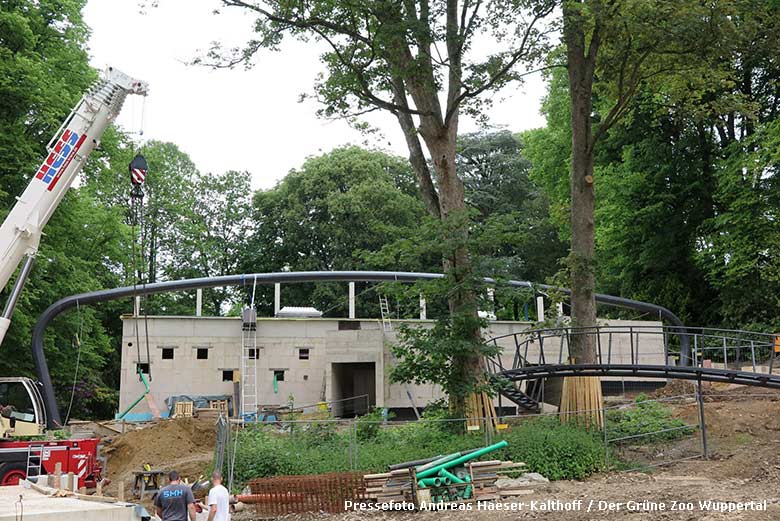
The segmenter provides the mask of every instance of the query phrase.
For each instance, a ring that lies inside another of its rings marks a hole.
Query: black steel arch
[[[601,377],[613,376],[634,377],[666,378],[727,383],[770,388],[780,388],[780,375],[765,373],[757,373],[726,369],[710,368],[695,366],[671,366],[643,364],[551,364],[507,370],[495,374],[511,381],[533,380],[554,377],[596,376]]]
[[[49,429],[61,425],[61,419],[54,395],[53,387],[44,350],[45,331],[52,320],[65,311],[75,307],[140,295],[229,286],[239,286],[255,282],[259,284],[348,281],[374,282],[393,281],[411,283],[422,280],[433,280],[443,278],[443,274],[427,273],[372,271],[316,271],[312,272],[287,272],[244,274],[180,280],[94,291],[64,297],[51,305],[41,314],[34,328],[32,340],[32,353],[38,378],[43,388],[43,395]],[[595,294],[596,301],[610,306],[657,314],[673,325],[684,327],[682,321],[667,308],[655,304],[604,294]],[[569,294],[570,290],[544,284],[536,284],[526,281],[485,279],[485,283],[538,290],[556,290]],[[688,345],[684,343],[682,357],[686,361],[689,355]]]

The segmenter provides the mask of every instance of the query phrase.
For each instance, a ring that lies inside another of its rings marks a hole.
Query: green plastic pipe
[[[451,483],[460,484],[466,483],[463,479],[459,478],[445,469],[441,469],[439,473],[441,477],[449,479]]]
[[[478,450],[472,453],[464,455],[458,458],[435,467],[430,468],[417,474],[417,478],[420,479],[432,476],[439,474],[442,469],[447,469],[461,465],[473,459],[475,459],[493,451],[506,447],[508,444],[506,440],[502,440],[502,441],[484,448]]]
[[[442,478],[438,477],[432,478],[425,478],[418,481],[418,485],[422,488],[433,487],[438,487],[442,485]]]
[[[138,373],[143,384],[145,389],[139,397],[128,407],[119,415],[117,419],[121,420],[139,403],[149,394],[151,389],[147,380],[143,373],[139,368]]]

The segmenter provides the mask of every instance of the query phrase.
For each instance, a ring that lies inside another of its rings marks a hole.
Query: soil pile
[[[190,483],[204,473],[212,461],[216,440],[216,428],[212,419],[200,420],[193,417],[160,421],[148,427],[105,439],[103,453],[108,459],[108,475],[112,482],[108,491],[115,494],[118,489],[118,483],[124,482],[128,495],[133,481],[133,471],[140,471],[146,463],[156,470],[177,470],[183,478],[189,478]]]

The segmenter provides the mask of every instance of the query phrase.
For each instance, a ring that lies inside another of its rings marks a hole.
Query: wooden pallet
[[[175,406],[173,418],[183,417],[193,417],[193,402],[177,402]]]
[[[228,400],[209,400],[209,409],[216,409],[221,412],[224,416],[228,417]]]

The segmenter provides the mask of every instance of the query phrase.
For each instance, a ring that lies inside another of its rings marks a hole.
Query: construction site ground
[[[306,514],[286,516],[292,520],[315,520],[344,521],[365,519],[395,521],[444,519],[490,521],[498,519],[560,519],[585,520],[608,519],[631,520],[780,520],[780,394],[767,389],[710,387],[705,406],[710,459],[682,461],[640,472],[612,472],[593,476],[583,481],[558,481],[534,487],[529,494],[518,497],[515,503],[525,503],[523,510],[477,510],[475,505],[471,511],[385,512],[350,512],[343,514]],[[700,448],[698,434],[694,437],[659,445],[635,446],[627,456],[651,463],[654,457],[664,458],[691,455]],[[767,511],[724,512],[700,508],[699,502],[709,500],[720,502],[766,502]],[[697,423],[698,410],[695,402],[673,405],[675,415],[690,423]],[[557,502],[576,506],[579,499],[580,509],[569,511],[547,511],[538,509],[546,503],[554,506]],[[675,385],[659,393],[668,396],[691,391],[690,387]],[[251,509],[234,515],[234,521],[246,521],[259,519]],[[648,502],[644,511],[628,511],[630,501],[638,503]],[[624,503],[620,510],[608,510],[608,505],[597,502]],[[647,511],[653,505],[664,504],[666,511]],[[692,504],[694,510],[670,510],[676,502],[678,508]],[[586,510],[591,500],[595,501],[590,512]],[[537,510],[531,508],[531,501],[536,501]],[[756,393],[769,396],[756,397]]]

